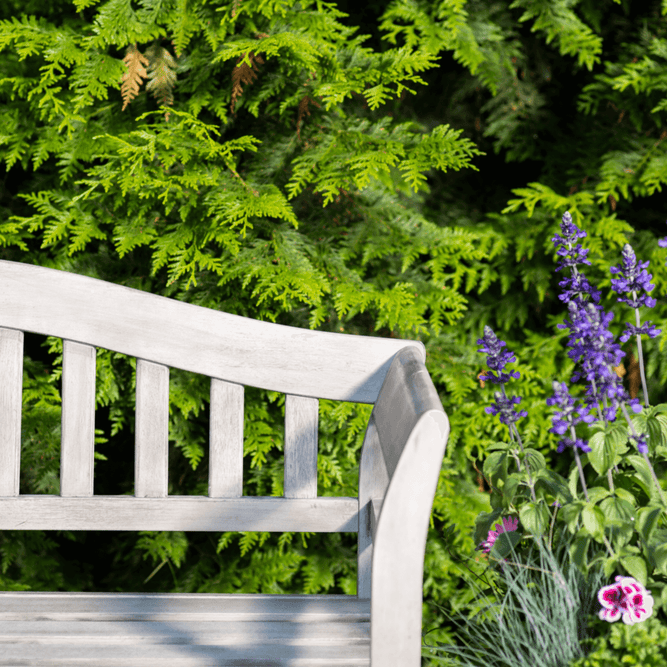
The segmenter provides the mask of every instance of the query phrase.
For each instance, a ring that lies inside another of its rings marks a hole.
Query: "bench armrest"
[[[431,510],[449,433],[449,423],[436,390],[421,357],[414,349],[405,348],[395,356],[382,386],[370,420],[362,453],[359,488],[360,515],[359,536],[360,550],[359,597],[371,597],[371,658],[373,664],[418,667],[421,662],[421,629],[424,556]]]

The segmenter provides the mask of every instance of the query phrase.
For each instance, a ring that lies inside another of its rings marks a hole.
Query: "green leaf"
[[[614,436],[608,433],[597,432],[587,441],[592,451],[588,453],[589,457],[589,461],[595,470],[600,475],[604,475],[607,471],[613,467],[616,456],[616,448]]]
[[[649,438],[649,452],[653,452],[657,448],[667,444],[667,416],[661,414],[653,417],[648,417],[646,421],[646,428]]]
[[[627,570],[629,574],[639,582],[642,586],[646,586],[647,576],[647,569],[645,560],[639,556],[620,557],[620,564]]]
[[[579,494],[578,489],[580,481],[579,476],[579,472],[576,465],[572,467],[568,476],[568,486],[570,493],[573,497],[577,498]]]
[[[563,506],[560,510],[559,515],[563,521],[565,521],[571,533],[574,534],[577,530],[576,526],[586,504],[582,501],[577,500]]]
[[[657,491],[655,488],[648,465],[643,457],[638,455],[628,455],[623,459],[626,461],[634,468],[637,474],[634,477],[645,492],[649,498],[653,498]]]
[[[606,558],[603,562],[603,570],[605,577],[609,578],[614,571],[619,560],[617,556],[613,557]]]
[[[588,495],[590,503],[597,504],[600,500],[609,496],[611,491],[603,487],[592,487],[588,489]]]
[[[614,494],[618,497],[628,502],[634,506],[636,505],[636,499],[634,495],[626,489],[625,489],[618,485],[615,485]]]
[[[519,473],[511,473],[506,480],[502,492],[507,503],[512,503],[520,484],[524,479],[524,475]]]
[[[655,547],[652,552],[652,556],[656,564],[656,571],[663,575],[667,575],[667,544],[662,544]]]
[[[506,481],[507,475],[508,456],[506,452],[494,452],[489,454],[483,464],[483,472],[486,478],[490,481],[493,486],[498,486],[498,480]]]
[[[536,473],[536,490],[542,487],[545,489],[563,505],[572,501],[573,498],[568,489],[567,481],[560,475],[554,471],[548,468],[543,468]]]
[[[632,503],[617,497],[609,497],[604,499],[600,505],[600,509],[604,512],[606,526],[609,530],[615,549],[617,549],[629,542],[634,532],[635,509]]]
[[[657,526],[663,511],[661,507],[650,506],[640,508],[637,512],[636,519],[636,529],[647,544],[649,542]]]
[[[540,500],[536,503],[531,501],[523,505],[519,511],[519,516],[524,527],[533,535],[537,537],[541,536],[548,528],[551,516],[548,508],[543,500]]]
[[[593,537],[596,541],[603,542],[604,526],[605,516],[600,508],[589,503],[587,503],[583,510],[582,515],[583,524],[586,529]]]
[[[584,572],[588,569],[587,558],[588,547],[591,539],[590,535],[586,534],[586,531],[582,528],[577,534],[569,549],[570,560],[574,563],[581,572]]]
[[[528,462],[529,468],[530,466],[531,475],[535,476],[534,475],[537,471],[546,468],[546,460],[544,456],[538,451],[527,447],[524,451],[524,455],[523,460]]]
[[[621,525],[625,522],[634,520],[636,516],[635,508],[631,503],[626,500],[616,497],[606,497],[599,506],[603,512],[607,522],[613,525]]]

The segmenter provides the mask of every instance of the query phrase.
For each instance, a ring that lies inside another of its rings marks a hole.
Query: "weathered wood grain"
[[[5,327],[64,338],[234,383],[302,396],[365,403],[374,403],[392,358],[403,347],[412,345],[425,360],[425,350],[422,342],[314,331],[259,321],[205,308],[84,276],[42,267],[2,260],[0,264],[0,324]]]
[[[204,496],[135,497],[131,496],[95,496],[91,498],[68,498],[46,494],[23,494],[17,497],[0,498],[0,530],[44,530],[223,531],[322,532],[358,532],[358,499],[347,497],[322,497],[310,499],[291,499],[276,497],[211,498]]]
[[[21,427],[23,364],[23,345],[24,337],[23,332],[4,328],[0,328],[0,485],[0,496],[15,496],[19,495],[20,471]]]
[[[135,496],[142,497],[165,498],[168,492],[168,456],[169,386],[169,367],[138,358],[136,368],[135,455]]]
[[[212,379],[210,393],[209,462],[209,496],[233,498],[243,496],[243,467],[244,399],[244,386]]]
[[[17,665],[110,667],[147,665],[165,665],[169,667],[227,667],[244,665],[282,667],[370,666],[370,603],[352,596],[334,595],[264,595],[69,593],[0,593],[0,665]]]
[[[435,495],[449,432],[449,423],[435,388],[422,360],[410,347],[396,354],[371,415],[390,481],[382,499],[382,507],[373,538],[373,551],[371,595],[372,624],[371,659],[373,665],[419,665],[421,660],[421,619],[424,555],[432,504]]]
[[[287,395],[285,401],[284,494],[285,498],[317,498],[317,455],[318,433],[318,400],[299,396]]]
[[[61,431],[61,476],[60,495],[70,497],[89,497],[93,495],[95,407],[96,348],[64,339],[63,346],[62,400]]]

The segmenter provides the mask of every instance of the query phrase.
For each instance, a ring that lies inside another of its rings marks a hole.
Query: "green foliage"
[[[662,667],[665,662],[665,655],[667,651],[667,624],[654,616],[642,622],[629,626],[619,622],[612,625],[611,629],[592,637],[585,656],[572,663],[570,667],[624,667],[629,664],[644,667]]]
[[[540,30],[546,33],[546,44],[551,43],[557,36],[559,49],[562,55],[578,55],[578,65],[585,64],[590,72],[595,63],[600,61],[598,56],[602,48],[602,40],[586,24],[582,22],[570,8],[574,3],[567,0],[560,0],[554,3],[547,0],[540,0],[536,2],[525,0],[514,0],[509,9],[520,7],[526,10],[519,19],[521,23],[535,18],[531,31],[536,31]]]
[[[494,389],[477,379],[485,364],[475,343],[488,323],[517,355],[523,408],[530,414],[520,424],[525,445],[565,480],[568,467],[556,454],[546,401],[553,379],[568,380],[574,367],[564,350],[563,318],[551,239],[565,209],[588,234],[589,279],[602,289],[605,310],[615,309],[612,331],[618,335],[631,311],[609,298],[609,266],[618,263],[619,249],[629,240],[641,261],[650,260],[658,297],[667,293],[667,252],[655,243],[664,233],[664,96],[667,2],[628,9],[628,2],[455,0],[364,3],[375,16],[374,35],[356,35],[361,15],[348,16],[333,2],[158,0],[8,1],[0,11],[0,257],[62,269],[244,316],[305,328],[384,337],[420,338],[427,347],[427,364],[449,417],[452,429],[433,512],[426,553],[424,627],[438,626],[442,641],[452,640],[457,630],[435,607],[447,599],[457,611],[476,613],[482,608],[461,576],[460,562],[474,554],[475,517],[495,510],[480,470],[492,446],[507,439],[507,428],[485,413]],[[356,592],[356,535],[232,534],[106,534],[94,538],[111,557],[102,578],[72,564],[80,535],[3,531],[1,588],[231,592]],[[26,346],[21,492],[58,492],[61,348],[51,340]],[[97,372],[96,493],[132,493],[135,360],[98,349]],[[208,384],[206,379],[173,369],[170,375],[170,494],[207,495]],[[279,496],[283,491],[284,396],[246,387],[244,434],[244,494]],[[320,401],[318,491],[325,495],[356,496],[359,458],[370,406]],[[660,398],[667,379],[666,334],[644,347],[650,393]],[[151,59],[128,90],[127,53],[135,48]],[[660,300],[650,319],[667,332],[667,307]],[[661,538],[649,515],[638,515],[639,529]],[[452,525],[460,531],[450,545],[446,537]],[[485,564],[470,563],[480,577]]]

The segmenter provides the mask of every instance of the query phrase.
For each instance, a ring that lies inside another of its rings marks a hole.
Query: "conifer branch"
[[[176,82],[176,63],[172,55],[160,45],[154,44],[149,49],[147,53],[150,63],[148,71],[148,78],[150,79],[145,88],[151,91],[156,99],[161,105],[168,106],[173,104],[173,87]],[[166,113],[167,121],[170,113]]]
[[[320,109],[320,104],[313,100],[309,95],[305,95],[300,102],[298,106],[297,127],[297,136],[299,141],[301,140],[300,131],[301,124],[304,115],[310,116],[310,112],[308,107],[310,102]],[[311,72],[309,80],[310,82],[316,78],[316,72]],[[307,87],[307,83],[303,85]]]
[[[241,96],[243,90],[242,85],[247,85],[252,83],[257,77],[256,71],[246,64],[243,57],[237,60],[236,65],[232,74],[232,99],[231,108],[232,114],[236,114],[234,110],[236,99]],[[264,61],[260,55],[256,55],[251,50],[247,55],[252,64],[264,64]]]
[[[129,70],[123,75],[122,80],[121,93],[124,103],[122,108],[122,112],[139,93],[140,86],[147,75],[145,67],[149,65],[149,61],[138,49],[136,43],[128,47],[126,55],[123,60]]]

